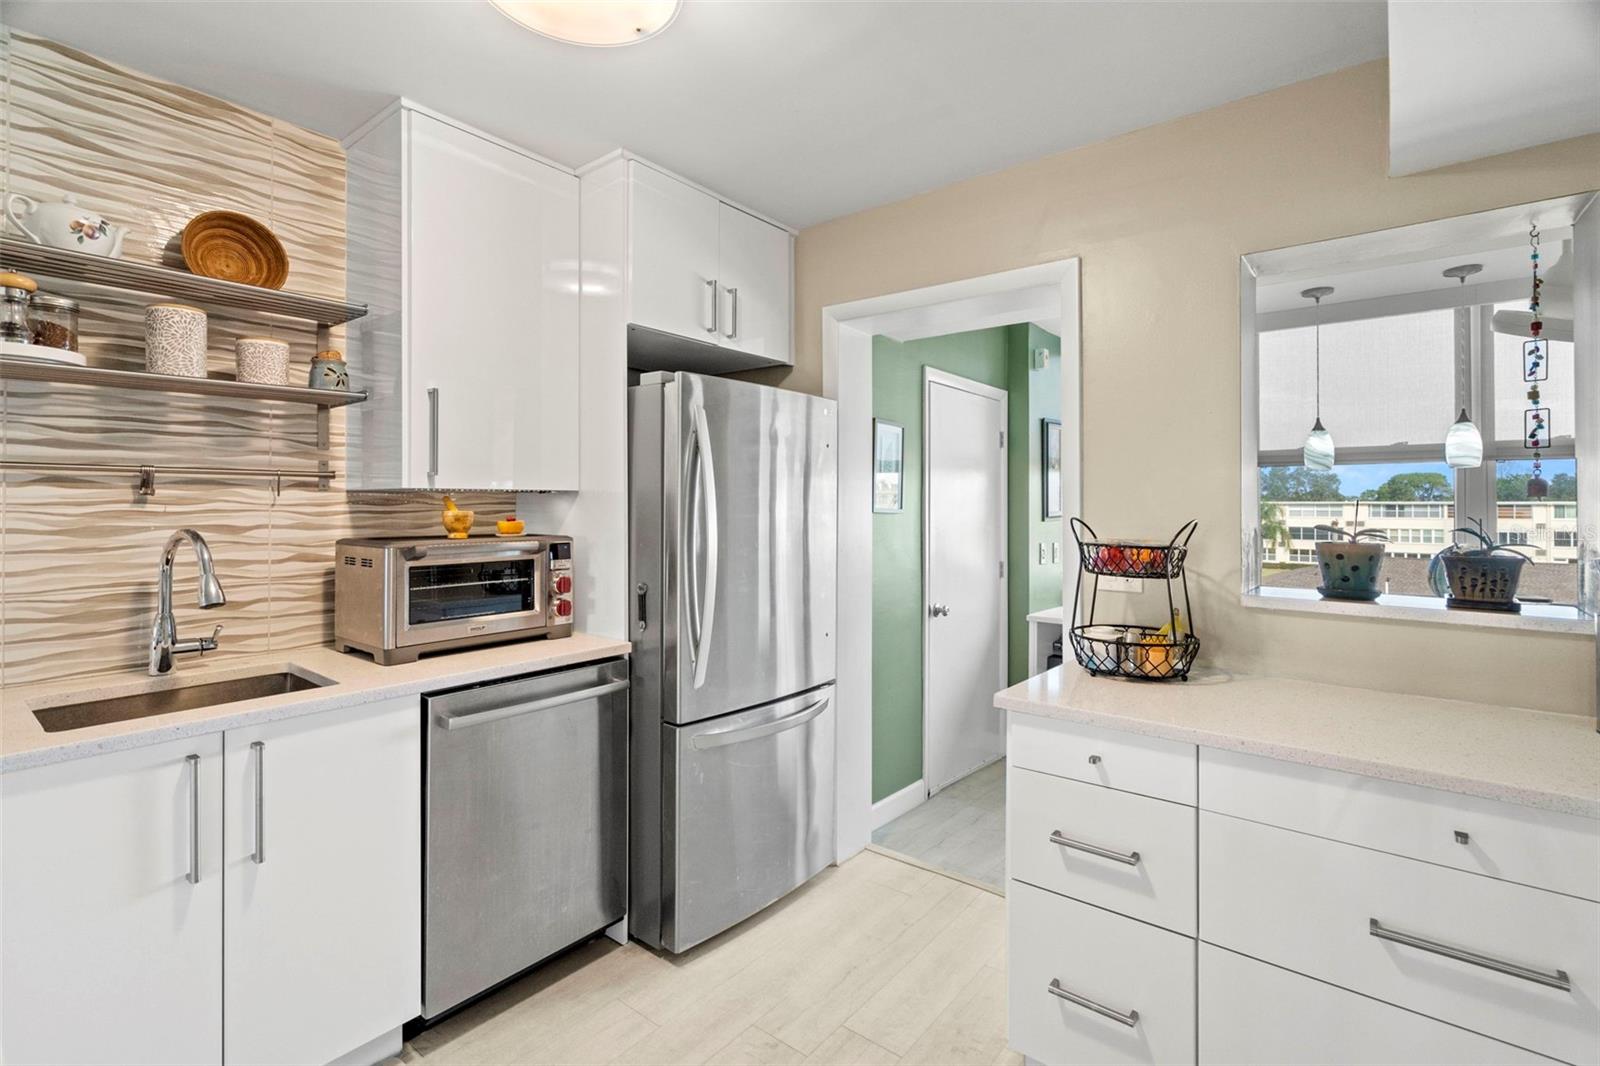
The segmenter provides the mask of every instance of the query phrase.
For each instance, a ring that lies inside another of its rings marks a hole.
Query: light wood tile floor
[[[874,845],[909,857],[919,863],[1004,892],[1004,853],[1005,761],[1001,760],[980,769],[941,790],[925,802],[872,832]]]
[[[865,852],[827,871],[776,905],[682,956],[659,955],[634,942],[622,947],[604,938],[587,944],[407,1043],[398,1062],[446,1066],[525,1063],[674,1063],[981,1064],[1022,1062],[1006,1047],[1004,900],[991,893],[874,852]]]

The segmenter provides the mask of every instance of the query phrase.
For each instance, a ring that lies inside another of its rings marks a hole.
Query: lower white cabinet
[[[218,1062],[222,1053],[222,736],[211,735],[13,772],[0,776],[0,1058],[9,1063],[201,1064]]]
[[[231,1066],[247,1064],[323,1063],[368,1043],[420,1013],[421,892],[420,869],[420,713],[415,698],[406,698],[228,732],[225,737],[224,890],[224,1061]]]
[[[1199,1062],[1204,1066],[1389,1066],[1400,1062],[1412,1066],[1514,1066],[1553,1063],[1549,1059],[1359,994],[1204,943],[1199,945]]]
[[[328,1063],[396,1029],[420,1013],[420,710],[414,697],[403,698],[7,773],[0,778],[0,1056],[6,1063]]]

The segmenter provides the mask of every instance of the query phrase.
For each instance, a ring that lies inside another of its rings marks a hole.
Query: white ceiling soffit
[[[1390,176],[1405,175],[1600,131],[1600,0],[1390,0],[1388,7],[1390,71]]]
[[[623,146],[791,225],[805,226],[1384,56],[1385,12],[1382,2],[923,2],[755,0],[687,0],[676,22],[660,36],[627,48],[593,49],[564,44],[524,31],[482,0],[289,0],[273,2],[3,0],[6,24],[341,138],[399,95],[574,167]]]

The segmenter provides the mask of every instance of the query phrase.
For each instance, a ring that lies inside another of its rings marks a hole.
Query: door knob
[[[929,610],[930,617],[943,617],[949,615],[950,610],[947,605],[934,603],[930,605]]]

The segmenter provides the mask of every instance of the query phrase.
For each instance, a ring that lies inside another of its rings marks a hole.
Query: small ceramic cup
[[[237,371],[237,380],[241,382],[274,385],[285,385],[288,381],[290,347],[286,341],[267,337],[242,337],[236,343]]]
[[[148,305],[144,314],[147,370],[152,373],[202,378],[206,376],[207,322],[205,312],[192,306],[172,303]]]
[[[342,391],[349,389],[349,377],[347,365],[341,352],[332,349],[318,352],[311,363],[308,384],[310,388]]]

